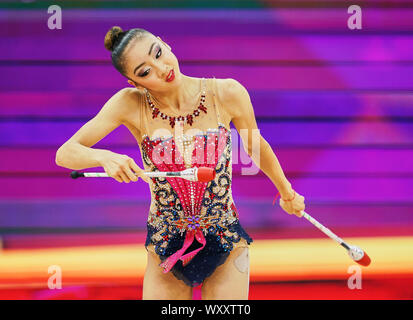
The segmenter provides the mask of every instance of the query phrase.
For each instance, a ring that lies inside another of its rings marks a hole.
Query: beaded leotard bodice
[[[208,182],[189,181],[178,177],[152,178],[150,182],[151,202],[147,223],[153,231],[150,236],[151,243],[155,244],[155,251],[160,255],[165,255],[169,243],[176,236],[185,236],[185,241],[183,247],[172,255],[163,265],[167,273],[179,258],[185,266],[205,245],[205,238],[207,234],[214,235],[224,251],[232,250],[232,243],[240,241],[240,236],[235,230],[231,229],[231,225],[238,220],[238,214],[232,198],[231,188],[232,172],[232,157],[231,132],[221,120],[219,110],[220,106],[216,104],[216,79],[201,79],[201,91],[205,96],[206,112],[201,112],[194,119],[192,126],[187,123],[178,123],[173,129],[169,126],[169,122],[159,117],[154,118],[147,103],[143,109],[142,116],[142,127],[145,132],[142,137],[141,152],[145,171],[181,171],[191,167],[207,167],[214,168],[216,172],[215,178]],[[195,239],[200,243],[201,247],[187,254],[183,253]]]

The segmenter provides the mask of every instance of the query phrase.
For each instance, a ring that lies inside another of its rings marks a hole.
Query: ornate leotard
[[[249,243],[253,241],[241,226],[238,217],[238,213],[231,194],[232,164],[231,132],[221,120],[215,95],[216,89],[216,79],[203,79],[201,81],[201,89],[205,96],[206,112],[200,112],[194,119],[192,126],[178,122],[174,129],[169,126],[169,122],[153,114],[146,100],[141,116],[141,126],[144,131],[140,148],[145,171],[181,171],[191,167],[207,167],[214,168],[216,175],[214,179],[208,182],[189,181],[179,177],[150,178],[151,201],[147,224],[147,234],[146,247],[153,245],[162,262],[160,266],[164,268],[164,272],[171,272],[188,285],[195,286],[199,284],[224,262],[235,245],[243,238]]]

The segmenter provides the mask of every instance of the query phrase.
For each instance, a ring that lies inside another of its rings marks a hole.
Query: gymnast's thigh
[[[243,240],[235,249],[234,247],[224,264],[218,267],[211,276],[206,279],[205,280],[202,286],[202,300],[224,300],[228,299],[243,300],[248,300],[249,284],[249,249],[244,239]]]
[[[192,299],[192,288],[186,285],[183,281],[179,280],[170,272],[165,274],[161,271],[163,270],[159,265],[161,261],[158,255],[154,252],[153,245],[149,245],[147,252],[147,264],[144,276],[143,287],[143,300],[188,300]]]

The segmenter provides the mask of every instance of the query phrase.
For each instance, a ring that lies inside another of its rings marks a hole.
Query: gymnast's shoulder
[[[243,113],[244,106],[251,104],[250,96],[246,88],[238,81],[234,79],[230,78],[224,79],[217,79],[216,94],[221,107],[233,118],[239,116],[240,113]]]
[[[114,95],[118,95],[126,106],[132,106],[136,108],[138,105],[140,106],[144,105],[144,93],[140,90],[134,87],[126,87],[120,90]]]
[[[141,107],[142,109],[144,105],[144,95],[141,91],[136,88],[129,87],[125,87],[117,91],[108,101],[113,107],[117,109],[117,113],[120,115],[122,123],[128,119],[132,115],[137,113]]]

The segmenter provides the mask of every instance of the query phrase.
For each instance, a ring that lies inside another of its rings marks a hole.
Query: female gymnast
[[[271,180],[280,193],[280,205],[287,213],[302,216],[301,211],[305,210],[304,197],[297,193],[286,178],[277,158],[267,141],[259,134],[258,144],[253,141],[253,132],[259,132],[249,94],[239,82],[233,79],[198,78],[186,76],[180,72],[179,63],[170,46],[159,37],[143,29],[137,28],[124,31],[119,27],[112,27],[105,36],[105,47],[110,50],[113,66],[126,78],[132,87],[123,88],[109,99],[95,117],[82,126],[56,153],[56,163],[60,166],[76,170],[101,166],[109,176],[120,182],[136,181],[140,178],[150,185],[151,201],[147,224],[147,264],[143,284],[143,299],[192,299],[192,288],[202,283],[202,299],[248,299],[249,279],[249,260],[248,245],[253,241],[241,226],[231,192],[232,164],[230,121],[234,124],[242,139],[244,149],[251,157],[254,162]],[[125,125],[134,136],[140,148],[144,169],[140,168],[129,156],[91,147],[120,125]],[[180,171],[194,166],[213,167],[216,173],[214,180],[208,182],[190,181],[178,177],[148,178],[142,171]],[[247,131],[248,135],[241,134],[240,129]]]

